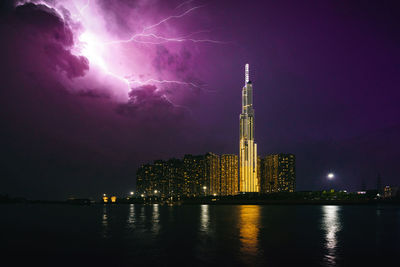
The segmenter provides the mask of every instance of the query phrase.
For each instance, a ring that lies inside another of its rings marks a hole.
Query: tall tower
[[[257,173],[257,146],[254,140],[254,120],[253,97],[253,93],[252,84],[249,78],[249,64],[245,64],[245,85],[242,90],[242,112],[240,115],[240,131],[239,158],[240,192],[258,192],[260,191]]]

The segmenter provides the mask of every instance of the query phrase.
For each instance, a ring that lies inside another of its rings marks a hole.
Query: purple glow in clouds
[[[147,1],[126,1],[64,0],[58,1],[20,1],[17,5],[24,5],[28,3],[46,7],[56,13],[66,24],[70,28],[73,35],[74,44],[71,50],[74,55],[86,57],[89,63],[89,70],[80,79],[65,81],[68,87],[78,91],[88,91],[88,88],[100,87],[115,100],[124,102],[128,100],[129,92],[132,88],[144,88],[143,85],[156,85],[161,96],[170,102],[174,102],[174,92],[170,90],[171,86],[181,88],[180,92],[193,88],[203,89],[203,85],[195,75],[192,66],[198,51],[192,45],[196,43],[225,44],[221,41],[198,37],[208,33],[209,29],[200,29],[188,32],[181,32],[179,27],[180,20],[195,16],[197,11],[205,6],[199,5],[192,5],[193,0],[181,3],[174,8],[162,6],[157,7]]]

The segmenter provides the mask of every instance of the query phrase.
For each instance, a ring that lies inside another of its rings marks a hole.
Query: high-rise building
[[[157,196],[162,198],[177,197],[195,197],[211,195],[234,195],[238,193],[238,159],[237,155],[228,154],[220,156],[213,153],[208,153],[204,155],[193,155],[187,154],[182,159],[157,160],[150,164],[145,164],[139,167],[136,174],[137,182],[137,192],[147,197]]]
[[[254,120],[253,97],[253,91],[252,84],[249,78],[249,64],[245,64],[245,85],[242,90],[242,112],[240,115],[240,129],[239,152],[239,158],[240,192],[260,192],[259,183],[257,175],[258,174],[257,167],[257,146],[254,140]]]
[[[221,174],[221,186],[220,195],[236,195],[238,192],[238,159],[237,155],[231,154],[225,154],[221,156],[220,160],[221,166],[220,170]]]
[[[205,155],[192,155],[188,154],[184,156],[183,160],[184,186],[184,195],[188,196],[201,196],[205,194],[203,187],[208,185],[205,174]]]
[[[273,154],[268,156],[262,160],[260,176],[261,176],[262,193],[283,192],[294,192],[295,190],[296,171],[295,164],[295,155],[291,154]]]
[[[185,189],[185,183],[183,175],[183,164],[181,160],[174,158],[164,162],[163,175],[162,179],[166,181],[168,181],[168,188],[167,192],[161,192],[159,188],[154,188],[159,191],[157,193],[162,195],[164,194],[167,196],[180,197],[185,196],[184,187]]]
[[[177,196],[175,197],[185,196],[185,182],[183,176],[183,165],[181,160],[175,159],[171,159],[167,161],[160,160],[156,160],[153,164],[145,164],[141,166],[137,171],[136,175],[137,179],[137,192],[146,196],[152,196],[156,195],[162,197]]]
[[[260,188],[260,192],[265,194],[271,192],[268,190],[267,179],[267,157],[260,157],[259,166],[258,164],[259,170],[259,176]]]
[[[209,195],[218,195],[220,192],[220,157],[217,155],[213,153],[207,153],[205,156],[205,176],[208,181],[208,185],[204,185],[206,186],[206,194]]]

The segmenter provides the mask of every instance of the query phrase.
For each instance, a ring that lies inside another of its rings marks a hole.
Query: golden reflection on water
[[[341,227],[339,216],[340,206],[323,206],[323,216],[322,227],[325,232],[325,247],[327,251],[325,255],[325,259],[329,264],[334,265],[336,264],[336,250],[338,241],[337,240],[337,233],[340,231]]]
[[[244,205],[239,207],[239,218],[240,240],[241,244],[240,249],[241,253],[246,256],[256,256],[259,251],[259,242],[258,238],[260,226],[260,206],[256,205]]]

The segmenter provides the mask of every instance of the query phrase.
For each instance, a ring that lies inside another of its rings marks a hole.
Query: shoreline
[[[223,200],[212,200],[200,201],[188,200],[173,202],[171,205],[166,202],[154,201],[149,201],[145,202],[141,201],[125,201],[112,203],[92,202],[87,201],[81,202],[59,201],[51,201],[39,200],[16,202],[0,202],[0,205],[13,204],[49,204],[72,205],[79,206],[102,205],[125,205],[129,204],[144,205],[152,205],[154,204],[175,206],[186,205],[184,206],[197,205],[261,205],[259,206],[278,205],[286,206],[297,205],[307,206],[320,205],[357,205],[357,206],[376,205],[400,206],[400,200],[394,200],[321,200],[299,200],[295,201],[291,200],[231,200],[227,201]]]

